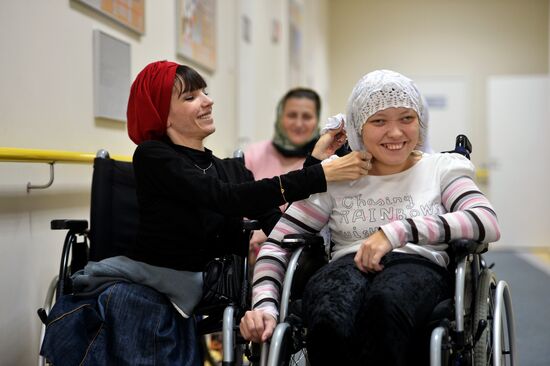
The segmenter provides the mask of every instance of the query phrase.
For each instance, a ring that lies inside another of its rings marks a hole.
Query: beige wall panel
[[[509,74],[539,74],[548,72],[548,23],[549,9],[547,0],[465,0],[461,1],[439,0],[421,0],[417,1],[401,0],[340,0],[329,2],[330,46],[331,114],[344,109],[347,99],[355,82],[364,74],[378,68],[393,69],[413,78],[458,77],[466,81],[469,87],[467,102],[470,106],[472,140],[476,151],[472,159],[479,164],[486,162],[487,153],[485,92],[487,76]]]

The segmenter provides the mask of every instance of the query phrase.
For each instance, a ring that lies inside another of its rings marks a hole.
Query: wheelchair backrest
[[[118,255],[125,255],[130,247],[135,243],[137,232],[139,215],[134,174],[132,163],[114,160],[109,158],[98,158],[94,159],[94,168],[92,180],[90,224],[90,249],[89,260],[96,261]]]

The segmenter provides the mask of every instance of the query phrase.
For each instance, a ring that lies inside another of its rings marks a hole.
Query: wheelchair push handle
[[[462,148],[466,149],[469,153],[472,153],[472,147],[471,143],[466,135],[461,134],[456,137],[456,139],[455,148],[458,149],[458,148]]]
[[[321,236],[313,234],[287,234],[281,242],[281,246],[286,249],[290,249],[293,250],[300,247],[307,246],[309,247],[324,246],[324,238]]]
[[[75,232],[81,233],[85,231],[88,227],[88,220],[81,220],[61,219],[57,219],[55,220],[51,220],[50,225],[51,230],[71,230]]]
[[[472,145],[467,136],[462,134],[461,134],[456,137],[455,146],[455,148],[453,152],[458,153],[465,156],[465,157],[469,158],[471,153],[472,153]]]
[[[470,155],[472,152],[472,145],[467,136],[462,134],[458,134],[455,140],[455,146],[453,150],[447,151],[443,151],[443,153],[456,153],[460,154],[469,159],[470,159]]]

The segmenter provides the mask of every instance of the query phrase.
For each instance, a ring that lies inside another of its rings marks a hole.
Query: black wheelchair
[[[493,269],[485,261],[482,254],[488,250],[488,245],[466,240],[458,240],[449,243],[448,253],[451,259],[449,271],[454,274],[454,296],[438,304],[432,313],[426,334],[430,334],[430,366],[489,365],[517,365],[516,356],[514,322],[510,289],[506,281],[498,281]],[[328,256],[325,249],[325,241],[322,237],[313,235],[287,235],[280,245],[292,251],[281,293],[279,322],[275,329],[269,344],[264,344],[262,351],[262,365],[274,366],[291,365],[309,365],[306,347],[307,337],[307,328],[304,324],[301,314],[301,296],[307,281],[313,273],[328,262]],[[472,149],[466,136],[458,135],[455,150],[447,152],[464,154],[468,159]]]
[[[67,230],[62,251],[59,272],[51,281],[43,307],[38,310],[38,314],[43,323],[39,344],[42,346],[50,310],[58,297],[72,292],[71,276],[83,268],[90,261],[99,261],[103,259],[127,253],[129,247],[135,242],[138,224],[138,207],[135,182],[132,163],[113,160],[105,150],[99,150],[94,161],[91,194],[90,227],[87,220],[51,220],[51,230]],[[230,259],[236,263],[232,279],[240,289],[239,298],[225,299],[214,307],[195,309],[195,316],[202,318],[197,324],[199,334],[204,335],[222,331],[223,357],[222,362],[223,366],[243,365],[243,354],[248,346],[240,336],[238,329],[238,323],[246,310],[250,307],[247,256],[231,255]],[[243,235],[242,252],[248,253],[249,240],[251,231],[258,228],[255,221],[243,220]],[[210,357],[202,336],[206,360],[214,365],[215,361]],[[43,365],[48,362],[40,355],[39,364]]]

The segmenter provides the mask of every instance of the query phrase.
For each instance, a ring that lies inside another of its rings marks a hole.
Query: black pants
[[[320,269],[309,281],[306,287],[303,300],[305,319],[308,329],[308,353],[312,365],[414,365],[429,364],[429,340],[426,336],[426,326],[431,312],[437,303],[450,296],[450,285],[448,272],[443,268],[420,256],[398,253],[389,253],[381,260],[385,267],[381,272],[367,274],[358,270],[353,261],[354,254],[347,255]]]

